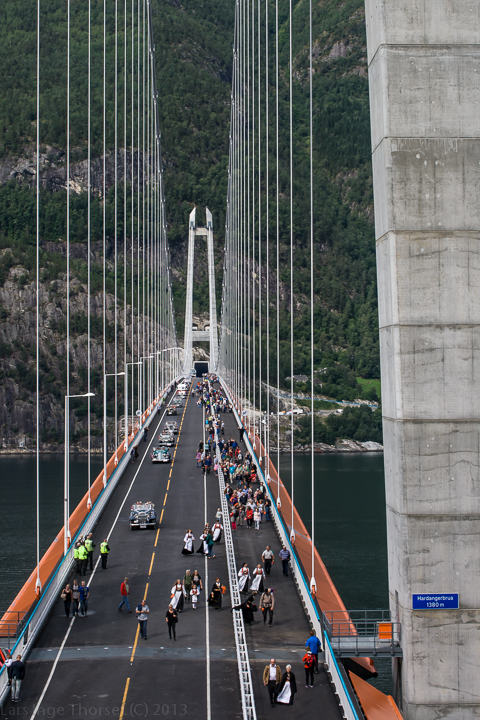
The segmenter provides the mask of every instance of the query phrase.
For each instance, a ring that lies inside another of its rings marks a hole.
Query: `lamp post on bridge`
[[[169,347],[171,348],[166,348],[160,352],[177,351],[183,350],[183,348],[179,347]],[[177,370],[178,363],[178,361],[175,365],[174,363],[174,369],[173,376],[170,381],[178,374],[178,368]],[[176,359],[178,360],[178,355]],[[171,365],[171,360],[170,362],[170,367]]]
[[[90,392],[85,394],[65,395],[65,420],[64,443],[64,555],[66,555],[68,550],[69,544],[71,537],[69,526],[69,399],[74,398],[92,397],[96,394]]]
[[[128,445],[128,407],[128,366],[130,365],[134,366],[135,365],[141,366],[141,360],[137,362],[130,362],[125,364],[126,387],[125,400],[125,430],[124,449],[127,453]],[[133,379],[133,372],[132,375],[132,431],[133,429],[133,412],[134,402]]]
[[[150,360],[155,357],[153,356],[155,355],[151,354],[147,356],[143,356],[139,359],[142,364],[142,368],[141,372],[142,376],[141,386],[142,394],[141,413],[141,417],[143,416],[144,410],[144,377],[145,375],[144,370],[144,366],[143,364],[145,360]],[[149,404],[150,403],[147,403],[147,409]],[[149,381],[150,383],[150,379],[149,377]],[[147,394],[148,396],[148,392],[147,390]]]
[[[103,420],[104,426],[104,472],[103,483],[105,488],[107,482],[107,456],[108,452],[107,443],[107,393],[106,389],[107,377],[111,377],[124,376],[126,372],[121,372],[117,373],[104,373],[104,416]],[[115,448],[115,465],[119,464],[118,463],[117,448]]]

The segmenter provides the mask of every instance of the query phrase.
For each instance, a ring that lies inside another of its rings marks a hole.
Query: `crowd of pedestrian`
[[[234,531],[241,527],[260,529],[261,523],[271,521],[271,505],[264,486],[260,484],[254,491],[251,486],[257,481],[257,470],[248,451],[243,455],[240,445],[233,438],[229,441],[223,440],[224,430],[223,423],[219,426],[219,415],[212,414],[205,419],[210,434],[209,443],[215,452],[215,432],[218,438],[218,448],[221,457],[220,466],[226,479],[225,493],[228,505],[231,526]],[[261,554],[261,561],[250,573],[249,563],[244,562],[238,571],[238,585],[241,593],[248,596],[243,602],[232,608],[232,611],[241,611],[245,624],[250,625],[255,622],[255,615],[260,609],[264,624],[272,628],[275,608],[275,590],[269,586],[272,570],[275,560],[275,553],[268,544]],[[284,704],[293,705],[297,687],[297,680],[291,666],[287,665],[284,673],[272,657],[271,663],[264,668],[263,681],[268,690],[271,706]],[[318,674],[318,656],[321,649],[321,642],[313,629],[305,643],[305,651],[302,661],[305,677],[305,687],[309,689],[314,687],[314,674]],[[282,568],[282,575],[288,578],[291,553],[287,546],[283,545],[278,553]],[[205,404],[215,405],[216,392],[209,384],[203,387],[201,398]],[[244,431],[240,426],[240,442],[242,442]],[[214,472],[218,472],[217,464]]]

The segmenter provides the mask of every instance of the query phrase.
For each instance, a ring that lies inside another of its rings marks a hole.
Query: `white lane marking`
[[[56,668],[62,652],[71,630],[76,616],[73,616],[63,641],[61,645],[57,654],[50,673],[40,698],[32,713],[31,720],[34,720],[40,707],[48,688]]]
[[[209,587],[208,568],[208,559],[205,555],[205,595],[206,601],[205,605],[206,615],[206,672],[207,694],[207,720],[211,720],[211,678],[210,655],[209,619],[209,610],[208,601],[209,595],[208,591]],[[204,523],[207,524],[207,496],[206,473],[204,471]]]
[[[34,720],[37,715],[39,709],[50,684],[62,652],[75,620],[75,615],[72,619],[63,641],[59,649],[50,673],[43,690],[40,698],[32,713],[30,720]],[[135,474],[109,532],[107,536],[107,540],[109,539],[112,533],[135,481],[139,473],[144,461],[147,456],[154,439],[154,433],[151,434],[153,435]],[[88,586],[90,586],[100,562],[100,555],[97,559],[94,569],[88,580]],[[158,424],[162,422],[168,406],[167,406]]]

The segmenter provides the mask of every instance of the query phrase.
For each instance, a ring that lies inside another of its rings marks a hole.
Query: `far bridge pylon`
[[[193,365],[193,354],[192,347],[194,341],[207,341],[210,345],[210,352],[209,371],[216,370],[218,359],[218,337],[216,303],[215,286],[214,252],[213,245],[213,225],[211,212],[206,207],[206,227],[195,227],[196,207],[190,212],[189,221],[188,256],[187,277],[184,346],[184,373],[189,372]],[[193,293],[195,236],[206,236],[207,242],[209,289],[209,324],[208,329],[200,330],[193,330]]]

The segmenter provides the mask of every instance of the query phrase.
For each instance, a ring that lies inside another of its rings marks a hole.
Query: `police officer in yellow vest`
[[[88,556],[88,551],[83,543],[78,547],[78,552],[80,564],[80,575],[86,575],[87,564]]]
[[[110,549],[106,538],[100,545],[100,552],[101,556],[102,566],[103,569],[107,569],[107,565],[108,555]]]
[[[87,570],[89,565],[90,571],[93,571],[93,550],[95,546],[92,540],[92,533],[90,533],[85,540],[85,547],[87,551],[88,555],[87,562]]]
[[[79,555],[79,551],[80,543],[77,542],[74,549],[75,570],[76,575],[77,574],[81,574],[81,564]]]

